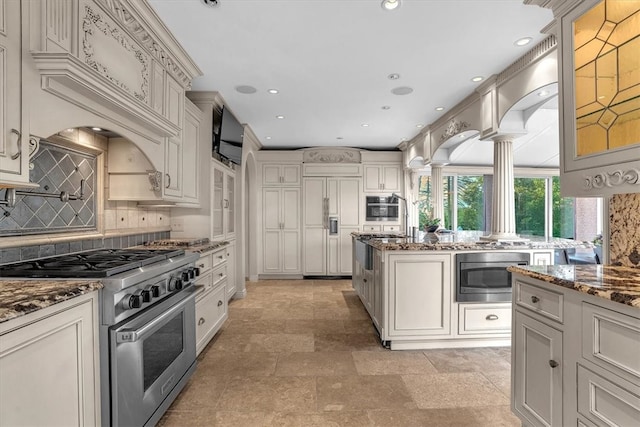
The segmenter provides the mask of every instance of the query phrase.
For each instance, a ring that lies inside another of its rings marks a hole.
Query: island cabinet
[[[514,274],[512,370],[512,410],[522,421],[524,426],[637,426],[640,416],[640,309],[628,305],[518,274]]]
[[[386,334],[391,340],[413,338],[434,335],[449,335],[451,330],[450,315],[452,294],[451,289],[451,253],[441,254],[411,254],[392,255],[388,256],[388,317]]]
[[[0,324],[0,426],[33,426],[37,425],[82,426],[100,425],[100,399],[98,337],[98,292],[92,292]]]
[[[219,330],[228,317],[228,300],[227,296],[228,276],[228,253],[229,249],[226,247],[203,253],[196,265],[200,270],[200,275],[196,283],[196,349],[197,355],[201,352]]]

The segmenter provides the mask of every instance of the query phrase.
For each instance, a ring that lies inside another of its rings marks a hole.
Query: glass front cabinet
[[[575,2],[576,6],[560,18],[560,83],[562,98],[560,115],[561,131],[561,187],[563,195],[580,197],[640,192],[640,0],[586,0]]]

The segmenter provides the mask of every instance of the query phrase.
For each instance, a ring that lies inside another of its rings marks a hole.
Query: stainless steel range
[[[98,278],[104,285],[100,298],[100,354],[102,405],[102,426],[152,426],[159,420],[195,370],[195,279],[200,273],[194,265],[199,256],[178,250],[100,249],[80,253],[52,257],[0,266],[0,277],[47,278]]]

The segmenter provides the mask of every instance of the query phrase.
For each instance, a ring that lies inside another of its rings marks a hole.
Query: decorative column
[[[499,241],[508,241],[523,240],[516,234],[515,217],[514,179],[513,164],[513,143],[511,137],[507,136],[501,136],[494,139],[494,164],[493,171],[492,204],[491,234],[482,238],[486,240]]]
[[[443,180],[442,169],[443,165],[436,165],[432,164],[431,167],[432,200],[432,212],[433,218],[439,218],[441,221],[441,225],[444,226],[444,198],[442,180]]]

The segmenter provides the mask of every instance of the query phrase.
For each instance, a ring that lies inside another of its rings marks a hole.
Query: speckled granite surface
[[[617,265],[635,267],[640,267],[640,193],[635,193],[631,194],[617,194],[612,196],[609,207],[610,217],[610,264]]]
[[[36,279],[5,279],[0,281],[0,323],[10,320],[73,298],[88,293],[101,289],[103,286],[101,282],[93,280],[58,280]]]
[[[187,251],[198,253],[202,253],[217,249],[228,245],[230,243],[226,241],[210,242],[208,238],[191,238],[177,239],[173,239],[163,239],[145,243],[145,245],[140,247],[147,249],[183,249]]]
[[[458,232],[447,234],[430,233],[422,234],[420,239],[415,240],[411,238],[380,237],[376,236],[366,241],[372,246],[379,250],[392,251],[404,250],[409,251],[460,251],[485,250],[542,249],[583,248],[592,248],[592,243],[565,239],[553,238],[547,239],[537,236],[522,236],[529,240],[524,241],[506,242],[480,241],[480,237],[486,233],[470,231],[468,232]],[[365,235],[365,233],[353,233],[356,237]]]
[[[508,267],[509,271],[553,284],[610,300],[616,302],[639,308],[640,310],[640,268],[604,265],[551,265],[549,266],[534,266],[518,267],[514,266]]]

